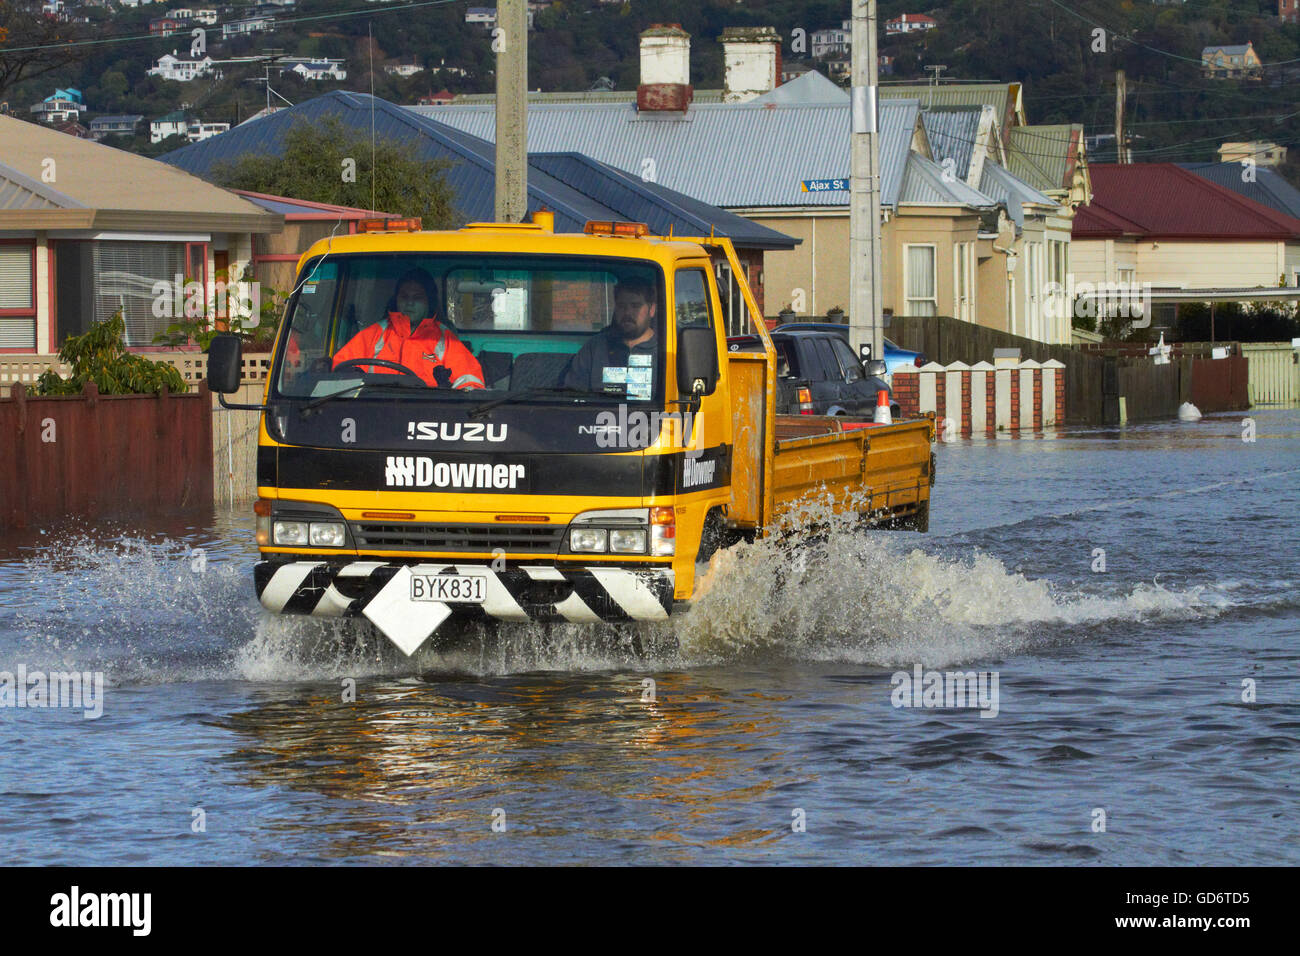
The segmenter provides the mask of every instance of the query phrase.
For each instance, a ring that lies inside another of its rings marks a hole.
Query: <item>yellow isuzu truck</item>
[[[382,222],[359,234],[321,240],[302,255],[261,406],[228,405],[242,372],[239,338],[219,335],[208,349],[208,382],[228,408],[259,408],[256,591],[271,612],[323,616],[363,615],[409,656],[428,639],[482,621],[624,622],[661,620],[688,605],[697,590],[697,566],[721,545],[783,529],[799,504],[816,495],[882,526],[927,530],[933,468],[933,418],[879,425],[833,417],[775,415],[777,360],[753,294],[739,278],[750,333],[762,337],[764,351],[729,352],[714,265],[725,260],[736,278],[745,274],[728,239],[651,237],[641,223],[588,223],[585,234],[556,234],[547,213],[527,223],[472,224],[455,231],[418,231],[418,223]]]

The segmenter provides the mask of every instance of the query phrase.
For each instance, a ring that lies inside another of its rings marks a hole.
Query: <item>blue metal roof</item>
[[[983,165],[979,190],[1006,207],[1009,216],[1015,223],[1017,231],[1024,228],[1024,204],[1058,207],[1058,202],[1035,189],[1017,178],[1005,169],[990,160],[986,160]]]
[[[280,155],[285,135],[297,121],[318,122],[334,116],[346,126],[369,135],[372,122],[376,137],[412,144],[421,159],[450,161],[444,175],[454,195],[457,210],[466,220],[493,220],[495,199],[494,148],[491,142],[368,94],[335,91],[241,125],[219,135],[175,150],[159,158],[201,177],[210,177],[215,166],[251,154]],[[529,212],[544,208],[554,211],[559,231],[581,231],[588,220],[643,220],[658,234],[694,232],[712,227],[716,234],[729,236],[738,246],[793,249],[797,240],[661,186],[632,182],[630,176],[576,154],[529,156],[528,200]]]
[[[1274,170],[1258,164],[1252,170],[1254,182],[1246,182],[1243,178],[1244,167],[1238,162],[1222,163],[1184,163],[1179,165],[1199,176],[1294,218],[1300,218],[1300,191]]]
[[[954,175],[965,181],[968,177],[979,129],[983,106],[946,106],[922,111],[920,116],[930,143],[933,159],[944,167],[950,159]]]

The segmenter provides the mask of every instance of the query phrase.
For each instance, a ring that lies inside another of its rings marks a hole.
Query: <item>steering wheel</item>
[[[358,358],[344,361],[333,367],[333,371],[337,372],[352,367],[380,366],[392,369],[400,373],[403,379],[408,378],[414,379],[422,387],[426,387],[425,381],[413,370],[397,362],[375,358]]]

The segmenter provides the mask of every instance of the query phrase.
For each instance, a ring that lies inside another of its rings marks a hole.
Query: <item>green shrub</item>
[[[158,394],[164,386],[173,394],[188,392],[188,386],[178,371],[170,364],[152,361],[142,356],[128,352],[121,340],[126,328],[120,310],[105,322],[93,323],[85,335],[68,337],[59,351],[59,358],[71,367],[71,377],[63,380],[54,369],[47,369],[36,382],[35,393],[39,395],[65,395],[80,394],[87,382],[94,382],[101,395]]]

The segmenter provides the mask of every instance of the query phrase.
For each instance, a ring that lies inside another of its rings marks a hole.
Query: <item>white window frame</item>
[[[929,302],[933,307],[933,312],[927,314],[939,315],[938,296],[937,243],[904,243],[903,248],[903,287],[904,315],[922,315],[927,313],[917,313],[912,311],[912,302]],[[909,268],[911,248],[926,248],[930,250],[931,256],[932,294],[928,296],[921,296],[913,297],[908,295],[910,273]]]

